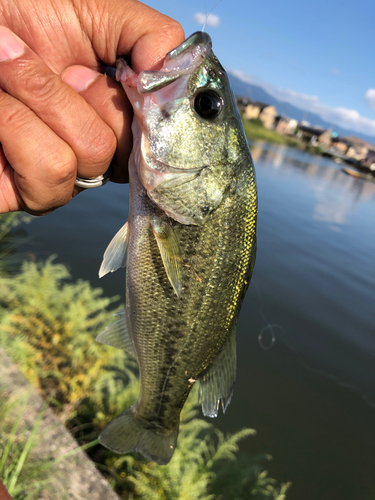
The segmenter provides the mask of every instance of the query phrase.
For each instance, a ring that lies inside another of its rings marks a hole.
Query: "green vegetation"
[[[8,491],[14,500],[33,500],[39,498],[42,491],[51,481],[47,464],[41,460],[35,460],[35,457],[31,458],[31,452],[35,446],[38,440],[38,432],[43,414],[42,410],[30,431],[23,419],[27,401],[12,401],[4,389],[0,389],[0,477]]]
[[[2,270],[0,284],[0,344],[18,365],[26,376],[45,398],[52,399],[52,407],[82,445],[94,440],[103,426],[116,415],[135,402],[139,391],[136,362],[131,356],[117,349],[97,344],[94,337],[114,319],[108,310],[119,299],[103,297],[102,289],[94,289],[85,281],[72,282],[65,266],[55,263],[51,257],[44,263],[25,261],[17,275],[11,277]],[[208,422],[197,416],[201,413],[197,403],[197,391],[193,391],[183,411],[178,445],[173,458],[167,466],[159,466],[147,461],[137,454],[117,455],[98,445],[91,447],[87,452],[123,499],[170,500],[239,500],[243,499],[264,500],[269,499],[284,500],[288,485],[278,485],[274,479],[268,477],[261,464],[271,457],[252,457],[242,454],[238,455],[239,441],[253,435],[256,431],[245,429],[233,435],[225,435]],[[35,500],[39,498],[37,493],[27,492],[28,496],[15,498],[19,500]],[[22,443],[21,449],[26,449],[28,444]],[[27,466],[25,461],[20,470]]]
[[[269,142],[280,144],[288,144],[288,138],[280,134],[274,130],[271,130],[264,127],[263,122],[259,119],[255,119],[247,120],[243,119],[244,128],[247,138],[251,140],[263,140]]]
[[[22,222],[28,223],[33,217],[25,213],[14,212],[0,216],[0,276],[14,272],[19,267],[21,260],[15,253],[16,246],[22,243],[26,235],[25,231],[17,227]]]
[[[242,115],[242,117],[245,133],[249,140],[260,140],[271,143],[282,144],[302,150],[313,154],[320,155],[322,152],[321,148],[299,140],[297,137],[287,136],[280,134],[274,130],[265,128],[262,121],[258,118],[249,120],[244,119]]]
[[[68,282],[69,274],[65,266],[56,264],[51,257],[45,264],[24,261],[19,276],[3,277],[0,288],[0,304],[3,310],[3,317],[0,329],[0,342],[4,347],[12,352],[25,375],[41,392],[44,397],[52,397],[60,407],[69,406],[69,414],[73,414],[83,397],[95,389],[92,385],[105,366],[113,357],[95,341],[95,334],[113,319],[107,308],[116,298],[110,299],[102,297],[102,289],[92,289],[88,282],[78,281],[75,285]]]

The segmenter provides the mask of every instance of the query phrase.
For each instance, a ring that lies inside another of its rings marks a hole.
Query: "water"
[[[222,430],[233,432],[245,426],[255,428],[259,434],[242,443],[242,450],[251,453],[270,453],[274,460],[265,465],[272,476],[281,481],[293,481],[288,496],[289,500],[367,500],[375,497],[375,183],[352,178],[341,172],[341,166],[328,160],[285,147],[254,143],[252,151],[256,165],[259,194],[258,253],[253,279],[244,303],[238,326],[238,373],[234,396],[226,415],[215,421]],[[101,286],[108,295],[121,294],[124,301],[124,272],[119,271],[99,281],[97,274],[105,247],[127,218],[128,191],[125,186],[108,184],[104,188],[84,192],[68,205],[26,227],[33,239],[26,249],[41,258],[58,253],[57,260],[67,264],[74,278],[88,279],[95,286]]]

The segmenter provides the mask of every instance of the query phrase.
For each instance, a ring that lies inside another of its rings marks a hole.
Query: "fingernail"
[[[22,45],[11,31],[4,27],[0,26],[0,61],[5,61],[14,59],[18,57],[24,53],[25,47]]]
[[[76,92],[81,92],[87,88],[99,75],[99,73],[83,66],[73,66],[68,68],[62,76],[63,81],[73,88]]]

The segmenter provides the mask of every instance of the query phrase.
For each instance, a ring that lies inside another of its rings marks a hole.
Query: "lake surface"
[[[215,423],[224,431],[234,432],[246,426],[257,429],[257,436],[242,442],[242,450],[251,454],[269,453],[274,459],[264,465],[278,481],[292,481],[293,485],[286,496],[290,500],[374,500],[375,494],[375,183],[349,177],[332,161],[282,146],[255,143],[251,147],[256,167],[259,195],[258,252],[254,275],[238,322],[238,372],[234,396],[225,416],[220,415]],[[124,270],[99,279],[97,275],[103,253],[108,243],[127,218],[128,187],[109,183],[103,188],[84,192],[65,207],[25,227],[32,238],[26,249],[41,258],[58,253],[57,260],[66,264],[75,279],[82,278],[103,289],[107,295],[121,294],[124,301]]]

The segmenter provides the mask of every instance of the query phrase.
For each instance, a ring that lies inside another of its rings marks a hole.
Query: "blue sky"
[[[304,0],[223,0],[215,8],[205,30],[212,36],[214,52],[226,68],[235,71],[241,78],[263,86],[266,90],[279,99],[285,100],[304,109],[317,113],[329,122],[370,135],[375,136],[375,0],[316,0],[312,2]],[[145,0],[148,5],[178,20],[182,25],[187,35],[202,28],[197,13],[205,13],[204,0]],[[206,0],[208,12],[215,4],[217,0]]]

